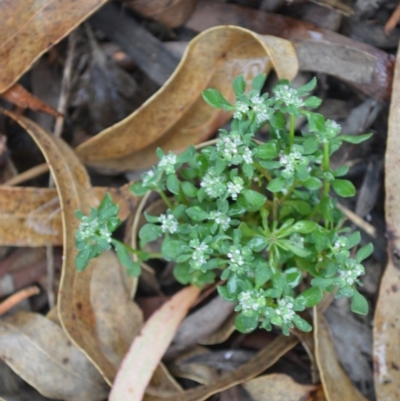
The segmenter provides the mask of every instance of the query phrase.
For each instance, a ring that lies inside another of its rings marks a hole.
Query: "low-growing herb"
[[[281,80],[274,88],[271,95],[260,93],[265,81],[265,74],[255,77],[249,92],[241,75],[232,82],[237,102],[231,105],[215,88],[203,91],[203,99],[212,106],[234,112],[231,131],[221,130],[215,144],[197,150],[192,146],[179,155],[157,149],[158,164],[142,176],[142,180],[132,185],[132,190],[138,197],[155,190],[165,202],[165,211],[157,216],[145,214],[147,222],[139,232],[141,250],[147,243],[162,238],[161,255],[134,250],[110,237],[120,222],[117,217],[118,208],[107,195],[101,205],[87,217],[77,212],[82,222],[76,237],[79,253],[76,260],[77,270],[83,270],[90,259],[114,246],[119,259],[132,275],[140,274],[140,264],[131,260],[129,252],[136,253],[139,260],[160,257],[175,264],[174,275],[180,283],[201,286],[222,280],[223,284],[218,286],[218,293],[227,301],[236,303],[236,326],[239,331],[247,333],[259,327],[271,330],[273,325],[280,326],[285,335],[295,326],[302,331],[312,330],[310,324],[298,313],[319,303],[325,292],[336,291],[336,297],[351,297],[352,311],[366,315],[368,308],[367,300],[356,290],[365,271],[361,262],[371,254],[373,249],[371,244],[361,247],[353,258],[353,250],[360,242],[360,234],[356,232],[346,236],[349,230],[343,227],[344,220],[330,192],[342,197],[354,196],[356,191],[352,183],[344,178],[348,170],[347,166],[331,169],[330,156],[345,142],[356,144],[369,138],[370,134],[355,136],[341,134],[341,128],[336,122],[325,119],[323,115],[309,110],[320,106],[321,99],[309,95],[316,85],[315,79],[295,90],[287,80]],[[254,139],[254,134],[267,123],[270,137],[266,143],[260,143]],[[295,135],[295,126],[297,118],[305,118],[308,124],[299,135]]]

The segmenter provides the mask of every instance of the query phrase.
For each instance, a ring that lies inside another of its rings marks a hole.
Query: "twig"
[[[389,34],[396,26],[400,19],[400,2],[392,14],[387,22],[384,27],[384,32],[387,34]]]
[[[347,208],[343,205],[337,202],[337,206],[340,211],[342,211],[345,216],[356,225],[363,230],[372,237],[375,238],[377,237],[377,233],[375,227],[370,224],[367,222],[362,218],[352,211]]]
[[[15,186],[24,182],[31,179],[36,178],[36,177],[49,171],[49,166],[47,163],[43,163],[21,173],[4,182],[2,185],[5,186]]]
[[[2,315],[9,311],[10,309],[19,303],[23,300],[32,296],[35,295],[39,294],[40,290],[37,286],[33,286],[21,290],[12,295],[0,304],[0,315]]]

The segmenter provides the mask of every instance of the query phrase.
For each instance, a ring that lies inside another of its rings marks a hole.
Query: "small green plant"
[[[344,218],[336,206],[336,200],[330,194],[331,190],[341,197],[355,196],[355,188],[351,182],[341,178],[349,171],[346,165],[333,170],[330,165],[330,157],[345,141],[356,144],[369,138],[370,134],[356,136],[340,134],[340,125],[310,110],[322,104],[319,98],[309,95],[316,85],[316,79],[297,89],[292,88],[289,81],[282,80],[274,88],[271,96],[260,93],[265,81],[265,75],[259,75],[253,81],[251,90],[246,93],[246,83],[241,75],[232,82],[237,104],[232,105],[215,88],[203,91],[203,99],[212,106],[234,112],[230,132],[221,129],[217,142],[198,151],[192,146],[180,155],[157,150],[158,164],[142,176],[142,180],[132,185],[132,192],[141,197],[148,191],[156,191],[165,202],[165,213],[158,216],[144,214],[147,222],[139,232],[141,249],[151,241],[162,238],[161,255],[151,255],[139,250],[134,250],[110,237],[117,226],[117,206],[113,205],[109,196],[87,217],[77,213],[82,222],[77,235],[78,256],[77,269],[82,270],[88,261],[113,245],[122,264],[135,276],[140,272],[140,265],[131,261],[128,252],[135,252],[140,260],[153,257],[161,257],[165,260],[175,262],[174,275],[181,284],[191,283],[201,287],[221,279],[223,284],[217,287],[220,295],[226,300],[237,304],[236,326],[239,331],[248,333],[260,326],[270,331],[273,325],[280,326],[285,335],[295,326],[302,331],[312,330],[310,324],[297,313],[320,302],[324,292],[336,291],[336,297],[352,297],[351,309],[357,313],[366,314],[368,310],[367,300],[358,292],[359,278],[365,272],[361,262],[373,252],[371,243],[353,252],[361,240],[359,231],[345,236],[348,231],[343,225]],[[253,135],[268,123],[270,139],[265,143],[258,143]],[[306,117],[307,127],[299,135],[295,135],[295,122],[300,117]]]

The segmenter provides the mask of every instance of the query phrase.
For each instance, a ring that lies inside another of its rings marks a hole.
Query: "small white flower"
[[[363,266],[355,261],[354,259],[348,259],[345,264],[346,268],[344,270],[343,268],[339,270],[339,277],[344,280],[347,285],[353,285],[361,275],[365,274],[365,270]]]
[[[341,130],[341,126],[336,122],[332,120],[326,120],[325,126],[328,137],[333,137],[337,135]]]
[[[233,117],[236,119],[242,119],[245,114],[249,111],[249,106],[245,103],[240,101],[236,103],[235,110]]]
[[[171,214],[170,213],[166,215],[164,214],[160,215],[158,219],[160,221],[161,225],[161,229],[163,233],[167,233],[174,234],[178,229],[178,222],[176,218]]]
[[[242,178],[238,177],[234,177],[232,181],[233,182],[228,182],[227,186],[227,190],[230,195],[232,198],[232,199],[236,200],[241,191],[243,190],[244,186],[243,187],[244,182]]]
[[[274,95],[275,93],[275,98],[279,101],[281,101],[287,106],[301,107],[304,106],[304,101],[297,95],[297,91],[294,89],[286,85],[279,85],[273,89]]]
[[[293,309],[294,305],[294,300],[291,296],[287,296],[277,301],[278,305],[278,306],[275,311],[276,314],[279,315],[282,320],[283,323],[290,323],[295,315],[295,313]]]
[[[238,297],[238,300],[243,312],[249,311],[253,311],[258,312],[265,306],[266,302],[265,298],[262,290],[256,291],[258,290],[248,290],[240,293]]]
[[[231,246],[230,249],[229,253],[227,255],[230,260],[230,261],[232,264],[240,266],[244,265],[244,259],[241,251],[239,247],[235,246]]]
[[[252,151],[247,147],[243,148],[242,157],[245,163],[248,164],[252,164],[253,162],[253,158]]]
[[[143,184],[147,184],[154,176],[155,174],[154,170],[150,170],[148,171],[142,175],[142,180]]]
[[[225,214],[221,212],[217,211],[211,211],[209,215],[209,220],[211,220],[215,221],[215,223],[219,225],[223,231],[226,231],[230,226],[231,218]]]
[[[177,156],[172,153],[167,154],[169,155],[164,155],[161,159],[158,164],[158,167],[162,170],[164,170],[167,174],[171,174],[175,173],[175,165],[177,162]]]
[[[189,246],[194,249],[192,253],[192,257],[190,261],[190,265],[194,270],[198,270],[202,269],[203,265],[206,263],[209,256],[207,251],[209,251],[209,246],[203,242],[200,242],[198,239],[194,239],[190,241]]]
[[[217,198],[225,194],[226,190],[226,187],[224,183],[225,179],[221,176],[216,176],[212,170],[209,170],[203,178],[203,179],[200,184],[201,187],[203,187],[207,195],[211,198]]]
[[[290,240],[294,246],[296,246],[300,248],[304,248],[304,239],[300,234],[296,233],[290,236]]]

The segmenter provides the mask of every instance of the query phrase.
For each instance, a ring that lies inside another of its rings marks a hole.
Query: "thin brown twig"
[[[389,34],[396,26],[400,19],[400,2],[392,14],[387,22],[384,27],[384,32],[387,34]]]
[[[339,203],[337,203],[337,208],[353,223],[363,230],[372,237],[375,238],[377,237],[377,233],[375,227],[370,224],[367,222],[362,218],[352,211],[343,205]]]
[[[21,290],[12,295],[5,300],[1,303],[0,304],[0,316],[4,314],[10,310],[13,307],[19,303],[23,300],[32,296],[35,295],[39,294],[40,290],[37,286],[33,286]]]
[[[49,171],[49,166],[47,163],[43,163],[36,166],[17,175],[6,181],[1,185],[6,186],[15,186],[20,184],[26,181],[34,178]]]

